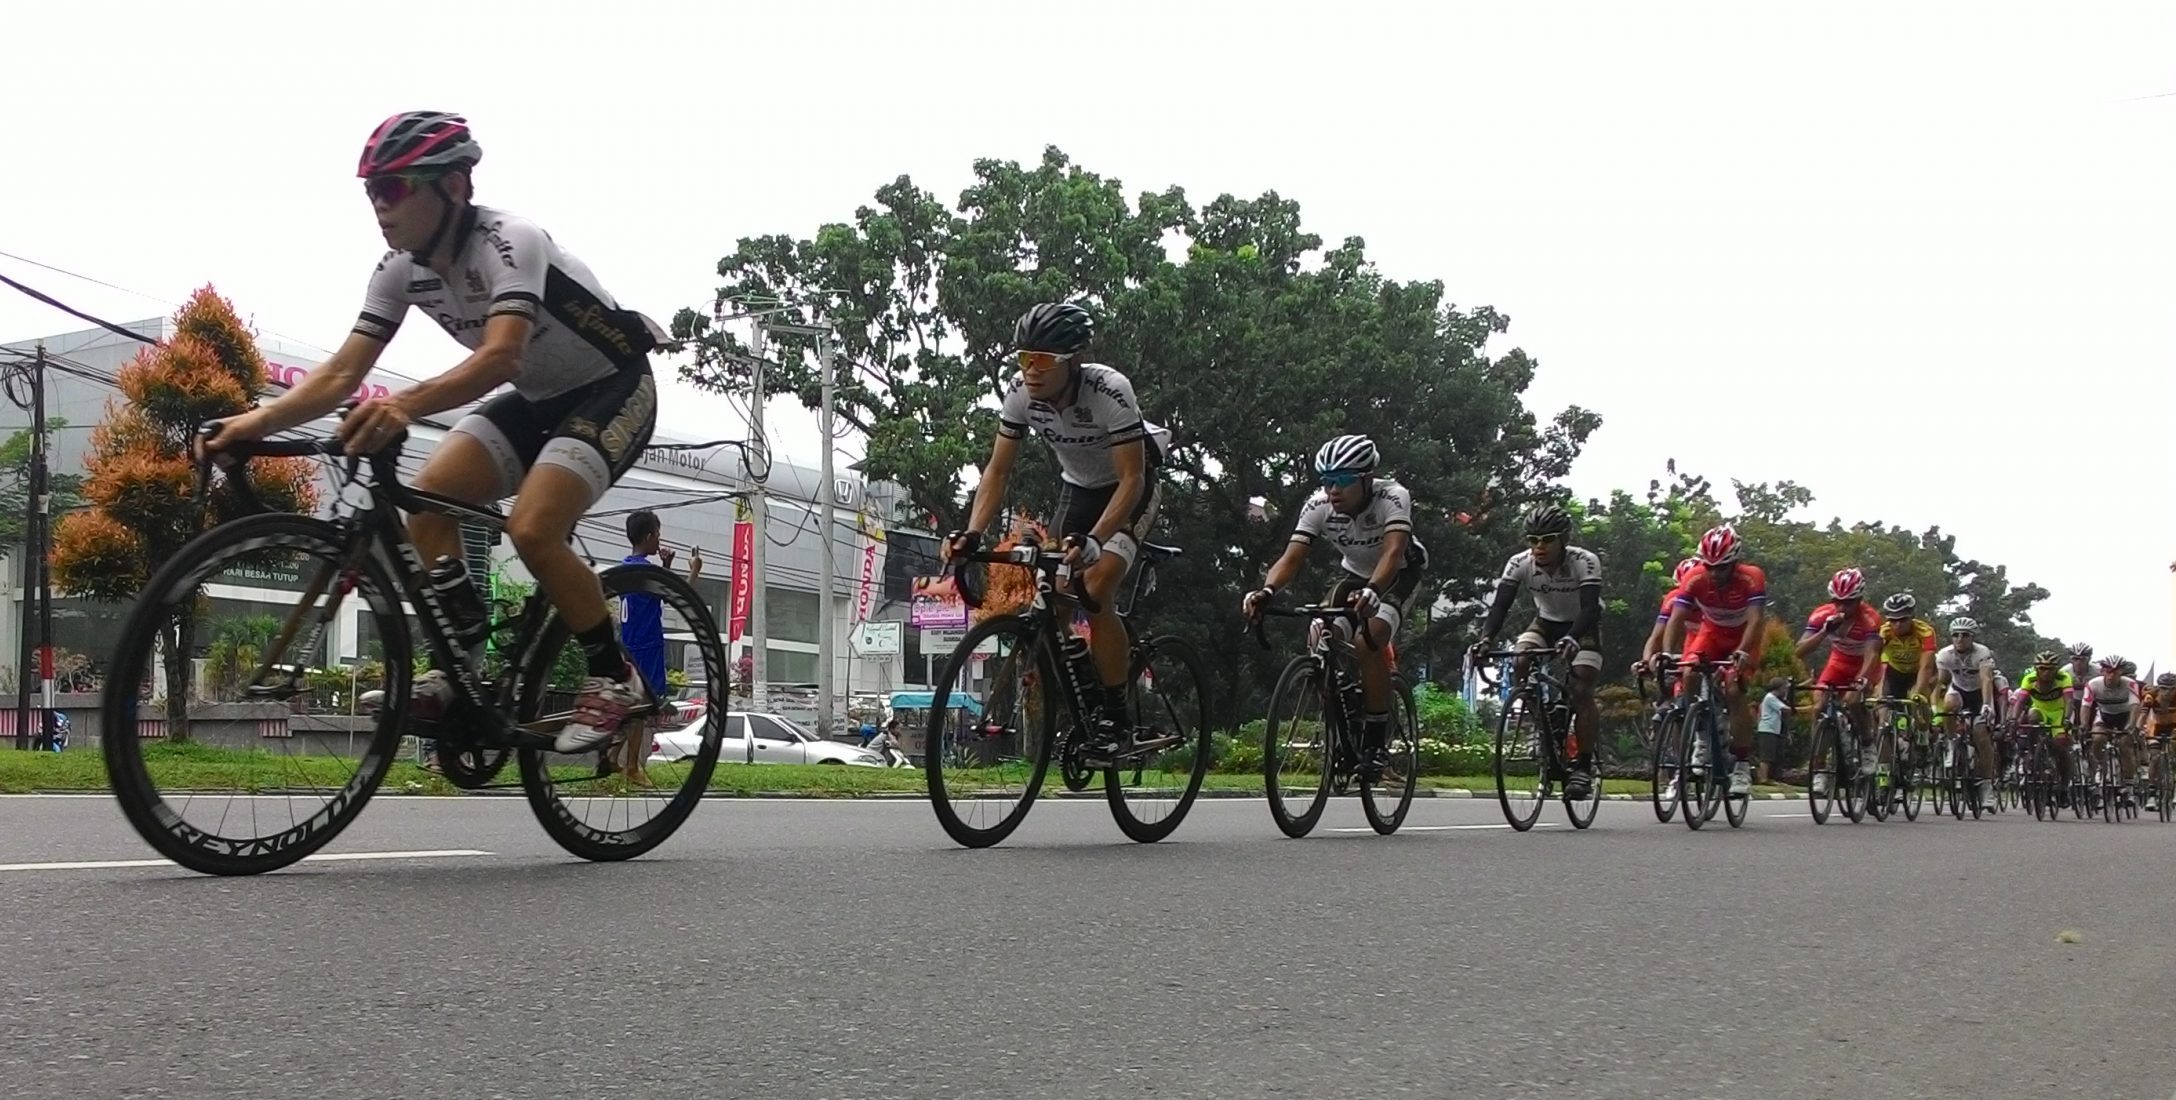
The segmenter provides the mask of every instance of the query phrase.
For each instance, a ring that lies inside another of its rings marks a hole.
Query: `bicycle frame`
[[[496,683],[485,680],[457,644],[451,613],[426,580],[426,568],[408,533],[402,513],[431,512],[484,525],[496,534],[504,532],[508,517],[494,507],[473,505],[401,484],[396,467],[406,433],[385,447],[363,456],[344,456],[338,440],[260,441],[234,447],[229,451],[238,461],[225,469],[227,482],[248,512],[270,511],[249,485],[246,460],[253,457],[344,457],[341,503],[351,504],[347,490],[360,485],[367,497],[330,521],[348,556],[339,567],[324,567],[301,594],[252,679],[251,694],[275,696],[284,692],[264,684],[276,660],[305,625],[306,612],[333,583],[343,596],[355,585],[362,557],[371,557],[397,581],[423,627],[423,639],[438,668],[446,671],[470,717],[484,726],[469,740],[486,747],[517,747],[550,750],[553,736],[516,723],[506,713],[515,676]],[[532,626],[544,620],[549,601],[540,588],[499,628],[513,627],[517,639],[506,668],[524,668],[544,639]],[[284,695],[302,691],[299,667],[285,670]],[[328,604],[312,627],[313,639],[327,628],[334,605]],[[199,499],[208,483],[211,462],[206,458],[198,466]],[[534,724],[555,727],[565,716],[544,716]],[[654,709],[654,701],[629,712],[637,719]],[[358,476],[362,462],[369,463],[369,478]]]

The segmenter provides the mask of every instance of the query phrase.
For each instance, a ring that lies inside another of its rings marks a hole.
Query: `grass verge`
[[[353,770],[353,760],[341,757],[288,755],[227,750],[205,745],[148,745],[145,758],[160,789],[260,790],[305,787],[338,788]],[[921,794],[927,790],[921,770],[834,766],[719,763],[710,782],[711,790],[745,796],[775,793],[847,798],[894,793]],[[95,750],[73,750],[58,754],[0,749],[0,793],[88,792],[109,790],[102,753]],[[393,764],[381,789],[393,793],[456,793],[457,787],[405,758]],[[1494,779],[1489,776],[1422,776],[1424,788],[1470,790],[1477,796],[1494,795]],[[1209,774],[1203,783],[1206,790],[1260,792],[1262,777],[1251,774]],[[1610,794],[1647,795],[1651,788],[1645,780],[1607,779],[1603,789]],[[675,776],[669,765],[652,769],[655,781],[669,785]],[[499,777],[501,783],[518,782],[518,771],[511,762]],[[1046,792],[1062,791],[1054,767],[1045,784]],[[1783,791],[1789,788],[1767,787],[1761,791]]]

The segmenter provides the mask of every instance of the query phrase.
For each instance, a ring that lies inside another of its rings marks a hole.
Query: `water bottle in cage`
[[[426,575],[426,582],[446,612],[451,624],[455,644],[466,652],[473,668],[480,654],[480,648],[489,636],[489,614],[463,560],[441,555]]]

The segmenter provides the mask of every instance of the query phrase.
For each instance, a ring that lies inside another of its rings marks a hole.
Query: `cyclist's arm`
[[[1760,656],[1757,650],[1750,650],[1745,647],[1749,645],[1756,647],[1760,645],[1765,623],[1765,609],[1761,604],[1755,603],[1749,609],[1749,615],[1742,635],[1738,652],[1746,656],[1748,664],[1757,664]]]
[[[1932,699],[1935,680],[1935,651],[1930,648],[1923,651],[1914,693]]]
[[[994,441],[991,455],[983,470],[975,492],[966,531],[985,531],[993,521],[1004,498],[1010,475],[1016,463],[1020,442],[1018,437],[1005,434],[1001,431]]]
[[[1275,590],[1281,590],[1294,579],[1304,564],[1311,544],[1305,541],[1294,540],[1287,543],[1284,551],[1266,573],[1263,586]]]
[[[535,326],[527,316],[503,313],[487,318],[482,344],[455,368],[414,385],[391,398],[413,419],[464,405],[515,379],[520,370],[522,353]]]
[[[1812,628],[1802,635],[1795,647],[1796,656],[1802,660],[1822,643],[1826,636],[1826,631],[1819,628]]]
[[[1669,622],[1676,617],[1674,608],[1672,614],[1665,616],[1658,616],[1642,651],[1642,660],[1651,659],[1656,653],[1660,652],[1667,633]]]
[[[1411,537],[1410,532],[1405,530],[1390,530],[1385,533],[1380,556],[1368,581],[1369,586],[1380,592],[1386,590],[1396,579],[1404,564]]]
[[[1601,615],[1601,585],[1598,577],[1591,583],[1581,585],[1578,591],[1580,603],[1579,611],[1572,628],[1571,637],[1582,639],[1591,638],[1597,629]]]
[[[379,359],[386,342],[352,331],[332,356],[307,374],[285,394],[256,410],[258,435],[269,435],[307,423],[331,412],[352,396]]]
[[[1110,449],[1119,480],[1103,513],[1089,533],[1100,544],[1106,542],[1126,526],[1135,508],[1147,493],[1146,476],[1145,444],[1137,438],[1131,441],[1114,445]]]
[[[1660,628],[1661,637],[1650,641],[1659,641],[1660,648],[1649,650],[1644,656],[1650,659],[1660,652],[1682,652],[1683,637],[1690,612],[1684,602],[1674,604],[1667,619]]]
[[[1486,643],[1494,640],[1502,629],[1516,600],[1519,583],[1506,577],[1498,582],[1482,632],[1482,641]]]

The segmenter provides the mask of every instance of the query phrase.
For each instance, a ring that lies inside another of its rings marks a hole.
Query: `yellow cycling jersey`
[[[1917,672],[1925,655],[1933,652],[1937,646],[1934,627],[1926,620],[1915,618],[1901,626],[1891,621],[1884,621],[1878,631],[1881,659],[1890,668],[1901,673]]]
[[[2043,683],[2039,671],[2036,667],[2026,672],[2018,682],[2018,688],[2026,693],[2036,703],[2046,704],[2059,701],[2063,692],[2074,689],[2075,685],[2071,672],[2067,668],[2059,669],[2053,678]]]

